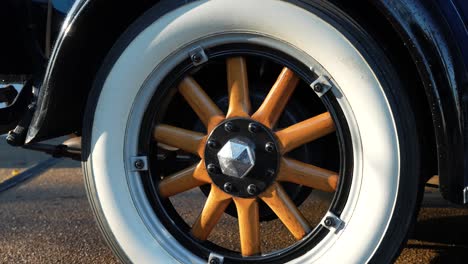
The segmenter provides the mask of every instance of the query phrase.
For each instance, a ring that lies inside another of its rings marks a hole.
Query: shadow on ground
[[[468,215],[452,215],[463,209],[444,209],[426,208],[421,211],[420,218],[417,223],[406,249],[421,250],[434,252],[435,254],[429,263],[468,263]],[[450,214],[445,216],[433,216],[436,210],[438,214]]]

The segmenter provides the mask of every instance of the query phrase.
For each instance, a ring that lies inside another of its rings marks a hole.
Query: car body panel
[[[107,1],[99,0],[82,0],[76,1],[66,18],[61,32],[56,41],[42,84],[37,103],[37,108],[33,117],[26,139],[26,144],[71,133],[81,130],[83,114],[88,93],[91,88],[94,77],[100,66],[103,59],[114,43],[127,26],[152,5],[153,1],[141,1],[134,5],[128,5],[126,1],[114,1],[111,9]]]
[[[452,29],[447,21],[447,17],[452,17],[453,13],[443,14],[440,9],[440,2],[432,1],[397,0],[395,1],[381,1],[379,5],[387,17],[400,34],[409,50],[417,67],[426,92],[428,102],[431,108],[437,145],[440,185],[441,192],[446,199],[459,203],[463,200],[462,193],[466,171],[464,159],[465,147],[464,135],[466,135],[464,119],[464,111],[467,107],[463,99],[466,90],[467,78],[466,62],[460,52],[463,36],[455,36]]]

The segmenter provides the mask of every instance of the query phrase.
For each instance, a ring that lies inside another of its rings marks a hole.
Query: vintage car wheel
[[[417,201],[419,154],[413,114],[398,76],[376,43],[354,22],[334,6],[318,1],[237,0],[187,1],[168,0],[159,3],[134,23],[114,46],[98,75],[87,109],[84,132],[84,169],[89,199],[100,226],[112,249],[124,262],[147,263],[279,263],[340,263],[391,262],[398,253],[413,219]],[[225,211],[237,218],[240,246],[238,250],[227,248],[209,237]],[[199,215],[191,224],[178,210],[172,198],[183,192],[200,188],[208,195]],[[271,251],[262,250],[263,222],[273,219],[282,223],[295,240],[285,247]],[[333,198],[318,223],[311,223],[300,205],[310,190],[328,192]]]

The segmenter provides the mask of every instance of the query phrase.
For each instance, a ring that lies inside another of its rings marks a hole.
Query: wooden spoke
[[[338,173],[331,171],[311,165],[295,160],[286,158],[282,158],[279,173],[278,180],[283,181],[290,182],[310,187],[316,189],[328,192],[332,192],[336,190],[337,186],[338,178]]]
[[[317,139],[329,134],[335,131],[334,123],[330,114],[327,112],[314,117],[293,125],[289,127],[279,131],[276,134],[282,146],[282,152],[283,154],[292,150],[302,145],[310,142]]]
[[[227,72],[228,82],[229,104],[229,109],[227,115],[228,118],[233,117],[248,117],[251,110],[251,105],[249,96],[249,92],[247,70],[246,60],[242,57],[236,57],[227,59]]]
[[[259,196],[275,213],[296,239],[298,240],[304,237],[311,229],[307,221],[287,194],[279,183],[275,183],[264,192]]]
[[[210,98],[194,79],[190,77],[186,77],[186,78],[182,80],[178,87],[179,91],[192,108],[196,113],[206,127],[209,132],[218,124],[225,118],[222,112],[214,102]]]
[[[296,87],[300,79],[289,69],[285,67],[282,71],[273,87],[262,104],[252,117],[255,120],[262,123],[266,126],[271,128],[274,127]]]
[[[204,147],[206,138],[204,134],[164,124],[161,124],[156,126],[153,132],[154,139],[159,143],[160,143],[181,149],[190,153],[197,154],[201,157],[203,156]]]
[[[258,203],[255,198],[251,199],[236,198],[233,198],[237,208],[240,235],[241,245],[241,252],[243,256],[250,256],[260,254],[261,251],[260,246],[260,234],[259,211]]]
[[[201,213],[192,228],[192,235],[197,238],[201,240],[206,240],[213,229],[223,214],[227,207],[231,201],[231,196],[230,196],[219,189],[213,184],[212,184],[210,193],[207,199],[204,207]]]
[[[174,174],[164,178],[159,185],[159,192],[161,196],[165,198],[190,190],[194,188],[212,182],[205,168],[203,160],[200,163],[196,165],[192,166]]]

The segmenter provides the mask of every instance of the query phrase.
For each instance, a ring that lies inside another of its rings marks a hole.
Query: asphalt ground
[[[64,161],[59,163],[42,175],[18,187],[0,194],[0,263],[118,263],[102,238],[93,218],[85,193],[80,165],[78,162]],[[418,221],[405,248],[396,263],[468,263],[468,209],[451,205],[440,198],[436,189],[427,188]],[[45,155],[6,146],[0,137],[0,182],[49,157]],[[262,224],[262,249],[269,251],[289,245],[293,240],[283,225],[276,220]],[[225,215],[209,239],[230,248],[238,249],[239,245],[235,218]],[[190,223],[194,221],[203,203],[203,196],[197,191],[190,191],[173,200],[180,214]],[[300,208],[311,223],[317,223],[327,208],[330,198],[327,194],[314,193]]]

